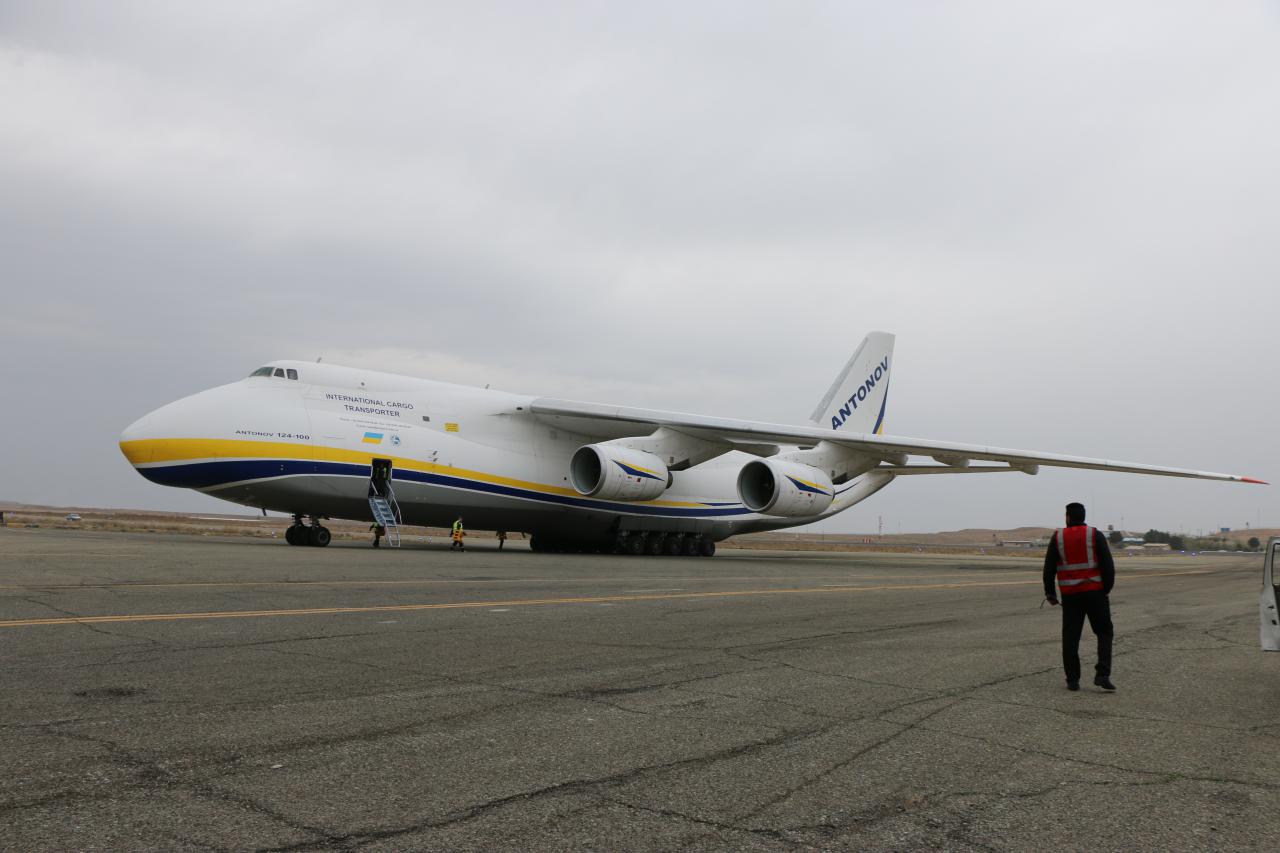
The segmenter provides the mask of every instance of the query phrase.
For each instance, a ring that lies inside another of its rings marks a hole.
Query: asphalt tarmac
[[[339,544],[321,550],[256,540],[0,529],[0,849],[340,849],[954,849],[1275,849],[1280,838],[1280,656],[1258,650],[1259,556],[1119,558],[1115,694],[1065,691],[1059,660],[1059,612],[1040,604],[1039,558],[723,551],[712,559],[530,554],[517,539],[501,554],[487,541],[459,554],[412,540],[400,551]],[[1092,667],[1092,636],[1086,628],[1083,662]]]

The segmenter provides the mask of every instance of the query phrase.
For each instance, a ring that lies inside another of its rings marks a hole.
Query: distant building
[[[1146,543],[1142,546],[1142,550],[1150,552],[1159,551],[1170,551],[1172,546],[1168,543]]]
[[[1231,532],[1231,528],[1229,527],[1220,527],[1220,533],[1224,533],[1223,534]]]

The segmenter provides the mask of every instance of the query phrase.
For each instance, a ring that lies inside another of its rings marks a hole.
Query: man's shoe
[[[1115,685],[1110,681],[1109,677],[1103,676],[1096,676],[1093,683],[1105,691],[1115,691],[1116,689]]]
[[[1067,683],[1067,689],[1070,691],[1077,691],[1080,689],[1079,682],[1070,679]]]

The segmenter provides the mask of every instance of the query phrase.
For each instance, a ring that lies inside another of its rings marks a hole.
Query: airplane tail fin
[[[810,419],[815,424],[848,433],[879,433],[883,432],[895,335],[882,332],[872,332],[864,339],[819,404]]]

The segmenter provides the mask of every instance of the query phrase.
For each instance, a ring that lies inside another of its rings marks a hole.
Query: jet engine
[[[570,461],[570,483],[579,494],[608,500],[631,501],[651,500],[662,494],[671,484],[672,478],[667,467],[659,457],[648,452],[607,444],[593,444],[580,447]]]
[[[753,512],[784,517],[804,517],[822,514],[834,500],[834,490],[831,478],[820,469],[797,462],[773,459],[763,459],[749,462],[742,467],[737,480],[737,491],[744,505]]]

